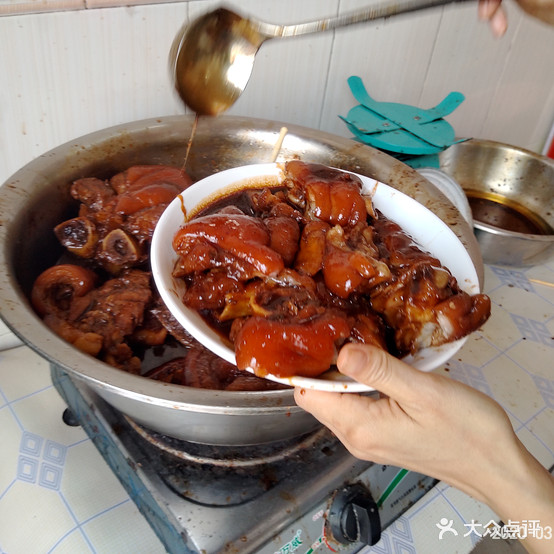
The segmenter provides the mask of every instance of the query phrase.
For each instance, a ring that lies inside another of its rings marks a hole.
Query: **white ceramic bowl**
[[[279,164],[256,164],[222,171],[199,181],[184,191],[167,208],[158,222],[153,237],[151,249],[151,262],[154,279],[161,296],[168,308],[181,325],[197,340],[217,355],[234,364],[235,360],[234,350],[193,310],[186,307],[182,302],[185,286],[183,280],[173,278],[172,272],[178,257],[172,247],[173,237],[182,224],[215,198],[242,188],[260,186],[260,177],[264,178],[265,184],[270,179],[280,182],[283,176]],[[372,196],[374,205],[386,216],[397,223],[416,240],[420,247],[439,259],[443,265],[451,271],[461,288],[470,294],[479,293],[479,286],[476,270],[467,251],[451,229],[429,210],[411,198],[395,189],[368,177],[358,175],[363,184],[363,192]],[[370,387],[347,378],[335,370],[329,370],[317,378],[298,377],[280,378],[268,375],[268,379],[294,386],[330,391],[351,392],[371,391]],[[405,357],[404,361],[423,371],[430,371],[440,366],[453,356],[465,342],[466,338],[438,347],[425,349],[412,356]]]

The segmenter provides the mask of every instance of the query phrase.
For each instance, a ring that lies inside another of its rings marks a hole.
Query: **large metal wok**
[[[264,392],[220,392],[170,385],[123,372],[80,352],[58,337],[44,325],[31,308],[28,298],[34,280],[39,273],[56,262],[62,251],[52,231],[56,224],[75,215],[76,204],[69,194],[69,183],[84,176],[108,177],[132,165],[141,163],[182,164],[193,121],[188,115],[139,121],[96,132],[58,147],[34,160],[12,176],[0,189],[0,315],[13,332],[39,354],[74,377],[85,381],[103,399],[136,421],[156,431],[178,438],[208,444],[244,445],[275,441],[299,435],[318,427],[316,420],[295,405],[292,390]],[[350,170],[376,178],[414,197],[441,217],[463,241],[482,276],[482,261],[472,230],[454,206],[432,185],[411,168],[376,150],[348,139],[305,128],[290,125],[277,160],[299,158]],[[282,125],[276,122],[236,117],[201,118],[186,167],[195,180],[229,167],[270,161]]]

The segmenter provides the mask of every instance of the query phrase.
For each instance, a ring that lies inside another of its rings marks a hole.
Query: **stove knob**
[[[343,544],[358,542],[368,545],[375,545],[381,538],[381,525],[378,508],[368,489],[360,483],[355,483],[337,491],[330,508],[328,516],[328,524],[333,538]]]

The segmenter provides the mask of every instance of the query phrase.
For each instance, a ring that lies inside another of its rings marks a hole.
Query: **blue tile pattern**
[[[392,542],[393,544],[393,552],[396,554],[416,554],[416,550],[413,544],[407,543],[393,536]]]
[[[37,476],[39,468],[39,464],[37,459],[33,458],[29,458],[25,456],[20,456],[18,461],[17,470],[17,478],[23,481],[31,483],[35,483],[37,479]]]
[[[392,523],[390,527],[392,533],[396,539],[405,541],[412,542],[413,538],[412,533],[409,522],[407,518],[402,516]]]
[[[545,403],[548,408],[554,409],[554,380],[550,380],[539,376],[533,375],[532,378],[536,385]]]
[[[492,392],[489,386],[481,368],[458,360],[452,360],[447,363],[450,370],[450,375],[455,379],[483,392],[489,396],[493,396]]]
[[[544,322],[538,321],[515,314],[511,313],[510,316],[524,339],[541,343],[554,349],[554,338]]]
[[[402,516],[392,523],[389,529],[392,536],[392,552],[400,554],[417,554],[413,544],[413,536],[409,520],[404,516]]]
[[[29,432],[25,431],[22,436],[20,450],[24,454],[31,455],[36,457],[40,455],[41,447],[42,449],[43,438],[39,436]]]
[[[384,533],[382,536],[380,541],[375,545],[367,549],[367,552],[373,554],[387,554],[392,553],[392,540],[389,533]]]
[[[47,440],[44,449],[43,454],[43,458],[48,461],[58,465],[63,466],[66,456],[67,451],[67,447],[50,440]]]
[[[44,397],[52,393],[57,394],[52,384],[45,386],[42,375],[38,379],[40,385],[30,393],[26,384],[21,386],[20,376],[16,377],[20,362],[18,358],[11,359],[9,353],[0,352],[0,417],[9,424],[10,437],[17,437],[17,442],[11,439],[6,446],[5,428],[0,433],[0,447],[2,451],[0,462],[0,477],[5,469],[9,476],[10,466],[1,467],[2,460],[13,459],[12,480],[0,480],[0,554],[18,554],[25,551],[18,545],[13,548],[13,537],[21,537],[20,526],[8,523],[5,515],[18,514],[20,509],[38,528],[39,540],[28,537],[33,543],[33,552],[39,554],[62,551],[97,554],[109,554],[102,546],[104,539],[96,530],[95,520],[100,521],[109,513],[114,513],[125,504],[133,507],[128,511],[128,523],[124,532],[132,537],[127,550],[119,548],[109,551],[121,554],[140,552],[141,545],[148,545],[148,553],[159,554],[165,551],[122,487],[119,497],[116,493],[112,502],[108,500],[96,501],[99,508],[98,513],[87,514],[83,519],[78,516],[83,510],[72,505],[72,501],[87,502],[87,498],[74,494],[74,489],[79,487],[80,478],[74,464],[68,482],[64,482],[70,450],[90,441],[82,429],[68,427],[62,422],[63,402],[59,397]],[[108,470],[100,456],[80,466],[87,482],[87,470],[100,479]],[[36,411],[35,418],[29,418],[29,412],[36,399]],[[76,437],[63,445],[56,437]],[[52,544],[52,530],[59,521],[60,526]],[[97,491],[92,492],[94,501],[94,494],[102,495],[106,490],[99,486]],[[67,543],[80,545],[76,548],[67,549]],[[29,360],[35,364],[36,354],[30,354]],[[50,421],[43,429],[39,423],[43,421]],[[48,365],[45,361],[42,369],[47,373]],[[44,430],[37,432],[33,429],[37,421],[37,428]],[[58,400],[54,406],[49,406],[54,399]],[[40,512],[41,506],[46,506],[47,510]],[[90,488],[85,493],[91,495]]]
[[[534,291],[533,286],[524,272],[505,268],[504,267],[490,266],[493,274],[499,279],[502,284],[520,288],[526,291]]]
[[[50,440],[45,441],[42,437],[26,431],[22,435],[18,465],[17,478],[30,483],[35,483],[43,487],[59,491],[62,476],[67,447]]]
[[[62,473],[62,467],[56,466],[43,462],[40,467],[40,471],[38,485],[54,490],[59,490],[61,481]]]

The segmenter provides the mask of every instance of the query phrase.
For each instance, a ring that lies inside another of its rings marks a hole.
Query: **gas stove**
[[[83,381],[72,377],[57,366],[51,365],[52,382],[68,406],[63,415],[65,423],[82,426],[170,554],[238,553],[283,554],[321,552],[358,552],[365,544],[377,544],[382,531],[436,484],[435,479],[395,467],[368,463],[352,457],[337,439],[323,427],[307,435],[266,445],[246,447],[227,447],[196,444],[161,435],[138,424],[106,403]]]

